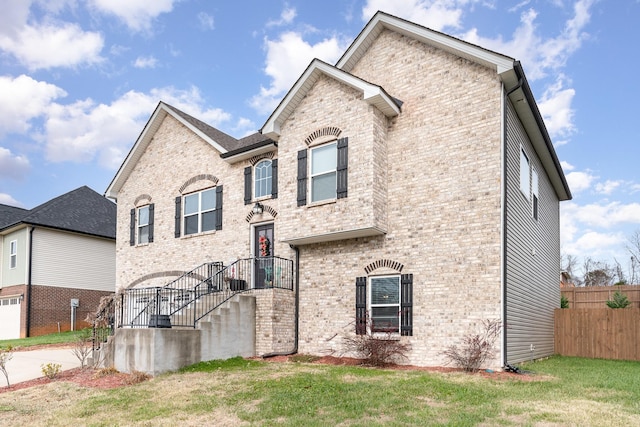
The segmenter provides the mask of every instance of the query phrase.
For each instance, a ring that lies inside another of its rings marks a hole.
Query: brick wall
[[[32,306],[31,315],[30,336],[38,336],[58,332],[58,323],[61,331],[71,331],[71,299],[79,299],[79,306],[76,310],[76,331],[92,326],[84,321],[88,314],[94,313],[98,306],[101,297],[111,294],[110,292],[33,285],[31,301]],[[25,303],[28,297],[25,293]]]

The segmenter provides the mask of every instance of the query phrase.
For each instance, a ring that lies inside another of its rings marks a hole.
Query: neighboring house
[[[87,187],[83,186],[29,210],[0,204],[0,340],[34,336],[89,326],[85,321],[87,314],[95,312],[101,297],[113,293],[115,285],[115,237],[116,207],[114,203]]]
[[[154,286],[167,292],[193,276],[216,292],[224,281],[240,290],[255,289],[254,355],[293,351],[311,354],[342,354],[344,336],[385,330],[412,345],[407,364],[443,365],[443,351],[477,329],[483,319],[502,319],[503,330],[492,367],[554,354],[553,312],[560,302],[559,202],[571,198],[570,190],[519,61],[401,19],[379,12],[373,17],[335,66],[314,59],[257,134],[237,140],[161,101],[108,188],[106,196],[118,200],[117,284],[131,292]],[[283,269],[259,264],[274,255],[290,260],[296,272],[291,276],[297,295],[280,284],[290,282]],[[203,286],[187,295],[166,294],[162,304],[201,296]],[[167,313],[175,324],[186,306],[178,305]],[[135,310],[117,326],[137,326]],[[182,274],[200,265],[209,266],[210,273]],[[131,369],[134,354],[117,368]]]

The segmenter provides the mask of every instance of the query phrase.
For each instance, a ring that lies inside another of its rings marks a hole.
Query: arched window
[[[258,198],[272,195],[272,161],[268,159],[265,159],[256,164],[255,169],[254,192],[254,198]]]

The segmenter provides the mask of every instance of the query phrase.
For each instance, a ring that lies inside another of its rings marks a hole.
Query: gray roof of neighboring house
[[[48,201],[30,210],[22,209],[0,204],[0,231],[19,224],[26,224],[36,226],[41,226],[107,238],[115,239],[116,233],[116,204],[86,186],[83,186]]]

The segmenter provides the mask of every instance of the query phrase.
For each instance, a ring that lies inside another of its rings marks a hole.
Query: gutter
[[[31,319],[32,293],[32,271],[33,249],[33,234],[35,227],[31,226],[29,233],[29,245],[28,266],[27,289],[27,302],[26,325],[26,337],[30,337]]]
[[[269,353],[262,355],[263,359],[272,357],[277,356],[287,356],[295,354],[298,352],[299,334],[299,278],[300,252],[299,247],[292,245],[289,246],[295,251],[295,313],[294,340],[294,344],[293,348],[289,351],[279,352],[275,352]]]

